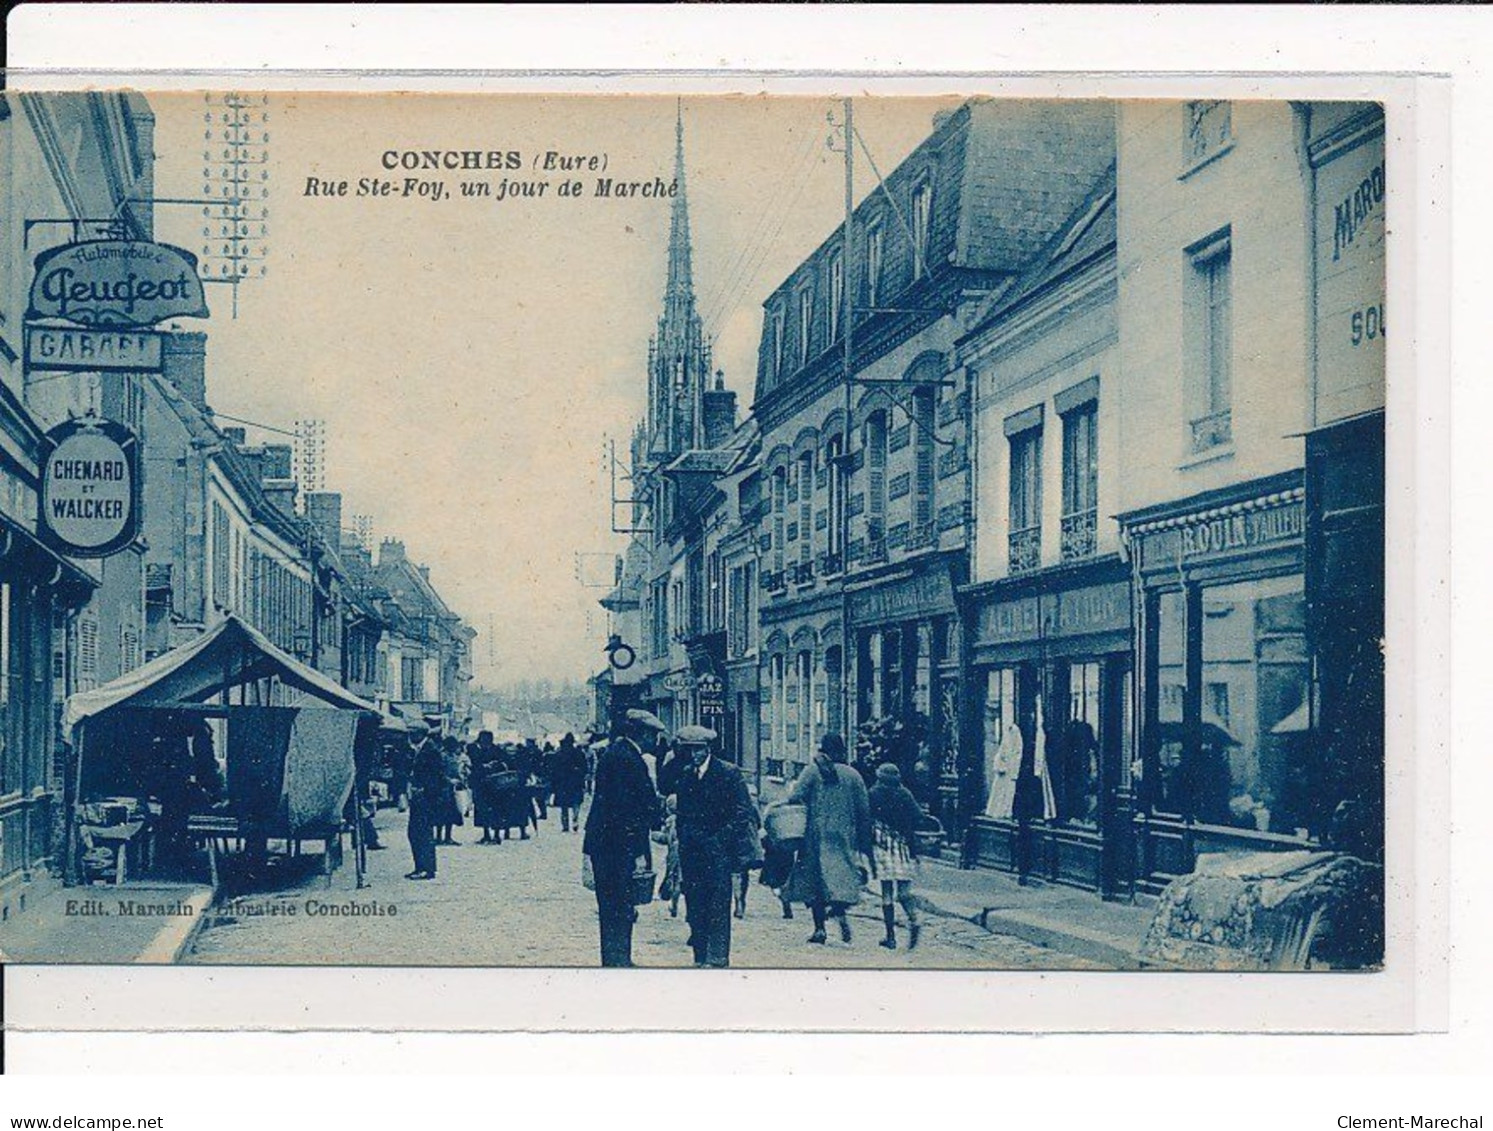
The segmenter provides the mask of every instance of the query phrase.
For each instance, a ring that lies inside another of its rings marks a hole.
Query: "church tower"
[[[704,402],[709,385],[710,357],[693,289],[690,235],[685,175],[682,104],[676,110],[675,192],[671,209],[667,275],[662,312],[656,332],[649,342],[649,402],[647,446],[649,458],[657,461],[705,445]]]

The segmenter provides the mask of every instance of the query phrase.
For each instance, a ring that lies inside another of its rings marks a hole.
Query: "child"
[[[912,898],[911,885],[913,866],[917,858],[916,830],[923,820],[923,812],[911,792],[903,785],[900,770],[895,763],[884,763],[876,770],[876,784],[869,793],[870,812],[873,826],[874,864],[880,883],[886,935],[879,945],[889,949],[896,949],[895,920],[895,904],[901,902],[908,922],[908,949],[916,948],[919,940],[920,928]]]

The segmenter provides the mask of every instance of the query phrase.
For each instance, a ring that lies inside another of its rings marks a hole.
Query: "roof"
[[[195,639],[95,690],[77,693],[67,698],[62,725],[70,730],[89,718],[120,706],[204,703],[220,692],[225,683],[238,687],[270,676],[333,707],[370,712],[382,716],[378,708],[282,650],[238,617],[230,615]]]
[[[702,473],[717,475],[729,470],[736,459],[737,453],[734,449],[725,448],[710,450],[692,450],[684,452],[663,469],[665,474],[683,474]]]

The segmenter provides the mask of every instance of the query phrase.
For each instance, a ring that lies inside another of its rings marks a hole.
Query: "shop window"
[[[1091,661],[1068,664],[1068,717],[1055,758],[1049,757],[1049,767],[1055,778],[1058,816],[1078,825],[1093,827],[1097,824],[1099,806],[1101,730],[1101,663]]]
[[[1154,803],[1166,812],[1189,815],[1201,823],[1292,836],[1320,835],[1338,799],[1317,788],[1321,769],[1312,765],[1314,746],[1309,728],[1310,661],[1305,632],[1305,603],[1300,575],[1209,586],[1195,592],[1190,603],[1178,592],[1162,598],[1158,664],[1159,790]],[[1189,692],[1196,695],[1197,734],[1193,736],[1186,724]],[[1189,604],[1198,620],[1192,650],[1188,648],[1186,615]]]
[[[1198,454],[1232,442],[1232,263],[1230,234],[1227,229],[1189,250],[1189,277],[1186,297],[1188,344],[1188,398],[1191,421],[1191,451]]]
[[[1015,668],[993,668],[987,671],[982,726],[985,781],[987,792],[986,814],[991,817],[1008,818],[1012,815],[1015,783],[1021,760],[1021,738],[1016,717],[1016,690],[1017,672]]]

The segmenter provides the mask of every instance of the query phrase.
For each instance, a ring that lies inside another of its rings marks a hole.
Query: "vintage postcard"
[[[1373,101],[969,97],[152,92],[0,92],[0,953],[6,963],[953,970],[1380,971],[1385,967],[1385,111]]]

